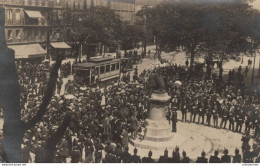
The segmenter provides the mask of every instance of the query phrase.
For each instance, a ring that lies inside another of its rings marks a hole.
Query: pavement
[[[169,142],[170,141],[165,142],[169,145],[167,149],[169,152],[169,157],[171,157],[173,148],[174,147],[178,146],[180,150],[180,154],[185,150],[188,156],[194,163],[199,156],[200,156],[202,151],[205,151],[207,159],[214,154],[214,150],[219,150],[219,156],[222,156],[225,148],[229,150],[229,155],[234,156],[235,149],[238,148],[242,152],[241,147],[242,143],[241,139],[243,134],[230,131],[226,129],[215,128],[212,126],[213,122],[213,118],[211,118],[211,126],[206,126],[201,124],[184,122],[181,121],[181,113],[182,112],[178,111],[178,115],[177,132],[173,134],[173,139]],[[144,148],[138,148],[138,154],[142,157],[147,157],[150,149]],[[154,159],[159,159],[160,156],[164,154],[164,150],[152,150]],[[129,145],[129,151],[132,155],[135,147],[135,146],[130,144]],[[249,143],[251,147],[255,142],[251,139]],[[218,126],[220,123],[222,118],[218,118]],[[160,144],[165,147],[164,142],[158,142]],[[190,113],[188,113],[187,118],[189,121]],[[226,128],[229,126],[229,122],[227,122]],[[197,115],[196,122],[199,120]],[[244,127],[243,125],[242,131],[244,131]],[[204,121],[206,123],[206,116]],[[252,129],[250,133],[253,133]],[[167,119],[161,119],[166,120]]]

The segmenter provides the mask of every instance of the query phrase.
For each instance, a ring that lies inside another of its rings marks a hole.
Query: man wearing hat
[[[108,119],[107,117],[103,125],[104,132],[103,130],[103,136],[105,141],[110,141],[111,137],[111,126]]]
[[[124,148],[128,147],[128,133],[124,127],[122,134],[121,135],[123,149],[126,149]]]
[[[85,163],[91,163],[93,160],[93,156],[94,148],[93,144],[90,139],[86,139],[88,140],[85,140]]]
[[[30,150],[29,148],[25,143],[22,148],[22,157],[21,162],[24,163],[29,163],[31,161]]]
[[[61,142],[60,148],[60,152],[61,162],[66,163],[66,157],[67,157],[69,153],[68,148],[68,144],[67,140],[63,138]]]
[[[63,82],[61,78],[60,77],[57,81],[57,94],[60,94],[61,89]]]
[[[152,159],[152,152],[151,149],[148,153],[148,157],[143,157],[142,159],[142,163],[155,163],[155,161],[156,160]]]
[[[241,133],[242,127],[244,120],[241,110],[237,110],[239,111],[236,117],[236,119],[235,119],[237,124],[236,125],[236,130],[234,131]]]
[[[220,125],[220,127],[226,129],[227,119],[228,121],[228,111],[226,107],[223,109],[222,119]],[[224,125],[224,126],[223,127],[223,125]]]
[[[81,162],[81,155],[80,151],[77,146],[74,146],[72,151],[71,154],[71,163],[77,163]]]
[[[244,137],[243,135],[241,139],[242,143],[242,151],[243,153],[247,150],[249,146],[249,142],[251,138],[250,137],[249,132],[246,132],[246,134]]]
[[[257,158],[256,157],[255,163],[260,163],[260,152]]]
[[[180,156],[179,151],[179,147],[176,146],[175,151],[173,150],[172,154],[171,163],[180,163]]]
[[[233,158],[233,162],[231,163],[241,163],[241,155],[239,153],[239,149],[236,148],[235,151],[235,156]]]
[[[206,110],[207,118],[207,126],[210,126],[211,124],[211,119],[212,113],[210,109],[209,108]]]
[[[37,143],[37,147],[35,149],[35,163],[43,163],[45,158],[45,150],[42,146],[42,141],[38,141]]]
[[[177,120],[178,122],[177,117],[177,110],[175,109],[172,113],[171,119],[172,121],[172,132],[175,132],[176,134],[177,130]]]
[[[129,149],[127,146],[124,150],[124,151],[122,155],[122,159],[123,163],[130,163],[131,161],[131,154],[127,151],[129,151]]]
[[[183,156],[183,160],[182,158],[181,163],[190,163],[190,158],[186,156],[186,152],[184,150],[182,154]]]
[[[102,151],[104,148],[100,141],[100,139],[98,139],[95,143],[94,147],[95,145],[95,155],[94,153],[95,159],[95,163],[100,163],[102,158]]]
[[[131,137],[134,139],[136,139],[137,133],[138,121],[135,114],[136,114],[135,112],[133,116],[132,114],[131,121]]]
[[[141,163],[140,155],[139,157],[137,154],[137,150],[135,147],[134,151],[134,155],[132,155],[130,161],[131,159],[131,163]]]
[[[183,98],[182,101],[183,101],[181,105],[182,118],[182,122],[186,122],[187,120],[187,116],[188,106],[187,102],[185,98]]]
[[[168,151],[167,148],[164,152],[164,156],[160,156],[160,159],[159,157],[158,163],[170,163],[170,158],[168,156]]]
[[[208,163],[208,159],[206,157],[205,159],[205,154],[206,156],[204,149],[202,153],[201,152],[201,157],[198,157],[196,161],[196,163]]]
[[[224,152],[224,154],[221,158],[221,163],[231,163],[231,158],[229,154],[228,156],[228,149],[225,149]]]
[[[220,151],[216,150],[215,149],[214,156],[211,156],[209,160],[209,163],[221,163],[221,161],[219,157],[218,156],[219,152]]]

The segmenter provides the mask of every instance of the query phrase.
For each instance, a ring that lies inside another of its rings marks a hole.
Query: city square
[[[209,2],[202,0],[66,0],[0,0],[0,144],[0,158],[2,163],[259,163],[260,159],[260,51],[260,5],[258,0],[252,2],[247,0]]]

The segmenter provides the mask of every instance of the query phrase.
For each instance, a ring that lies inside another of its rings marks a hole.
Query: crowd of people
[[[213,155],[208,158],[207,159],[205,151],[202,151],[201,156],[200,156],[193,162],[200,163],[242,163],[240,162],[247,163],[254,163],[252,162],[259,163],[260,161],[260,156],[256,156],[255,152],[246,151],[244,156],[242,159],[241,153],[240,155],[239,149],[235,149],[235,154],[233,157],[229,155],[229,153],[228,149],[224,149],[224,153],[220,158],[219,155],[219,150],[215,150]],[[182,152],[182,158],[179,151],[179,147],[176,147],[172,152],[172,157],[169,157],[167,148],[164,152],[164,155],[159,157],[158,163],[189,163],[192,161],[191,160],[187,155],[185,151]],[[148,155],[151,163],[154,163],[155,161],[156,160],[151,160],[151,150]],[[258,157],[254,160],[256,161],[253,161],[253,157],[251,156],[255,156]],[[145,156],[142,160],[145,162],[146,162],[146,158]]]
[[[34,129],[27,131],[24,138],[23,149],[23,162],[29,162],[30,160],[31,153],[35,154],[33,162],[42,162],[44,158],[42,151],[43,146],[46,141],[56,130],[61,123],[66,113],[71,113],[73,117],[68,129],[65,134],[63,139],[59,145],[55,160],[58,162],[66,162],[66,158],[70,158],[71,162],[75,162],[73,155],[78,154],[75,151],[79,150],[81,155],[80,158],[85,158],[85,162],[93,162],[94,160],[91,156],[95,155],[95,161],[97,162],[97,157],[103,154],[98,152],[102,150],[102,145],[112,143],[124,149],[128,146],[128,133],[132,133],[132,137],[136,138],[140,136],[139,134],[144,126],[144,122],[148,115],[147,112],[149,98],[143,96],[146,96],[142,84],[132,82],[128,84],[116,82],[102,91],[98,88],[85,87],[69,80],[65,87],[65,95],[59,95],[60,91],[60,85],[59,81],[62,77],[58,79],[57,88],[57,93],[53,96],[47,112],[44,116],[40,123],[36,125]],[[43,96],[40,94],[33,93],[30,101],[25,103],[26,107],[26,111],[22,111],[22,118],[25,122],[34,117],[41,102]],[[39,82],[36,84],[42,84],[47,82]],[[19,81],[23,79],[23,77],[19,77]],[[85,156],[83,157],[83,148],[84,150]],[[30,71],[28,68],[26,70]]]
[[[234,78],[226,80],[220,80],[213,77],[210,79],[205,79],[201,77],[191,76],[191,72],[184,67],[175,65],[170,65],[165,67],[158,67],[148,71],[143,71],[147,74],[141,74],[146,78],[141,80],[146,80],[147,87],[153,86],[149,78],[152,78],[157,75],[163,75],[165,80],[167,91],[172,97],[172,108],[174,108],[181,111],[182,115],[182,121],[185,122],[196,123],[214,127],[228,129],[235,132],[242,132],[242,128],[244,128],[244,133],[249,132],[254,128],[254,137],[259,138],[259,126],[260,124],[259,99],[255,90],[251,93],[247,92],[244,86],[237,86],[236,80],[239,80],[239,84],[244,84],[238,78]],[[174,84],[175,81],[181,81],[182,85],[180,86]],[[241,71],[238,70],[237,76],[240,76]],[[189,112],[189,117],[187,116]]]
[[[61,77],[65,77],[64,78],[68,77],[71,73],[72,69],[72,65],[70,61],[68,62],[67,62],[61,65],[60,69],[60,73]]]
[[[173,97],[167,113],[171,114],[176,110],[180,110],[182,114],[182,121],[185,122],[202,124],[219,128],[226,128],[235,132],[244,132],[248,133],[254,129],[254,138],[259,138],[260,113],[258,108],[259,102],[259,98],[255,92],[248,94],[243,86],[237,86],[237,80],[236,76],[228,81],[220,80],[215,77],[204,79],[204,75],[200,76],[195,75],[185,67],[169,63],[164,66],[155,66],[148,70],[144,70],[141,75],[138,75],[138,68],[135,69],[133,82],[130,78],[130,74],[117,81],[103,89],[84,86],[70,80],[66,83],[64,95],[60,95],[61,87],[63,83],[62,79],[70,74],[71,65],[68,63],[62,67],[60,76],[57,83],[57,90],[55,94],[52,98],[47,111],[42,120],[32,129],[27,131],[24,137],[23,147],[23,162],[44,162],[44,145],[49,138],[57,129],[61,124],[66,113],[70,113],[72,117],[69,127],[57,147],[55,162],[71,162],[75,163],[80,162],[112,163],[117,162],[156,162],[152,157],[152,151],[150,151],[147,157],[141,159],[138,155],[138,150],[134,149],[134,156],[129,153],[128,143],[129,137],[136,139],[142,139],[147,125],[145,121],[149,113],[149,99],[153,85],[151,79],[159,75],[163,76],[165,84],[165,90]],[[24,64],[19,61],[17,68],[21,90],[22,120],[27,121],[34,117],[41,103],[47,82],[49,73],[46,69],[47,64],[29,63]],[[177,147],[172,155],[177,159],[168,159],[168,150],[157,162],[190,162],[184,151],[181,158]],[[240,160],[233,160],[241,162],[249,161],[246,156],[251,153],[249,144],[245,144],[243,148],[243,154]],[[198,162],[206,161],[204,152]],[[260,160],[258,154],[254,154],[256,158],[255,162]],[[176,85],[175,81],[180,81],[182,85]]]

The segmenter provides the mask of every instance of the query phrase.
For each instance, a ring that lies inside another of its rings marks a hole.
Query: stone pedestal
[[[147,131],[146,136],[145,136],[143,141],[139,141],[133,140],[133,144],[137,147],[149,149],[157,149],[155,150],[162,149],[166,149],[164,148],[169,147],[172,145],[169,145],[169,141],[171,141],[173,137],[173,133],[171,131],[171,125],[169,125],[169,123],[166,118],[166,110],[168,105],[171,98],[167,93],[163,93],[161,94],[157,93],[153,93],[150,99],[150,108],[149,119],[147,119],[148,124],[147,127]]]

